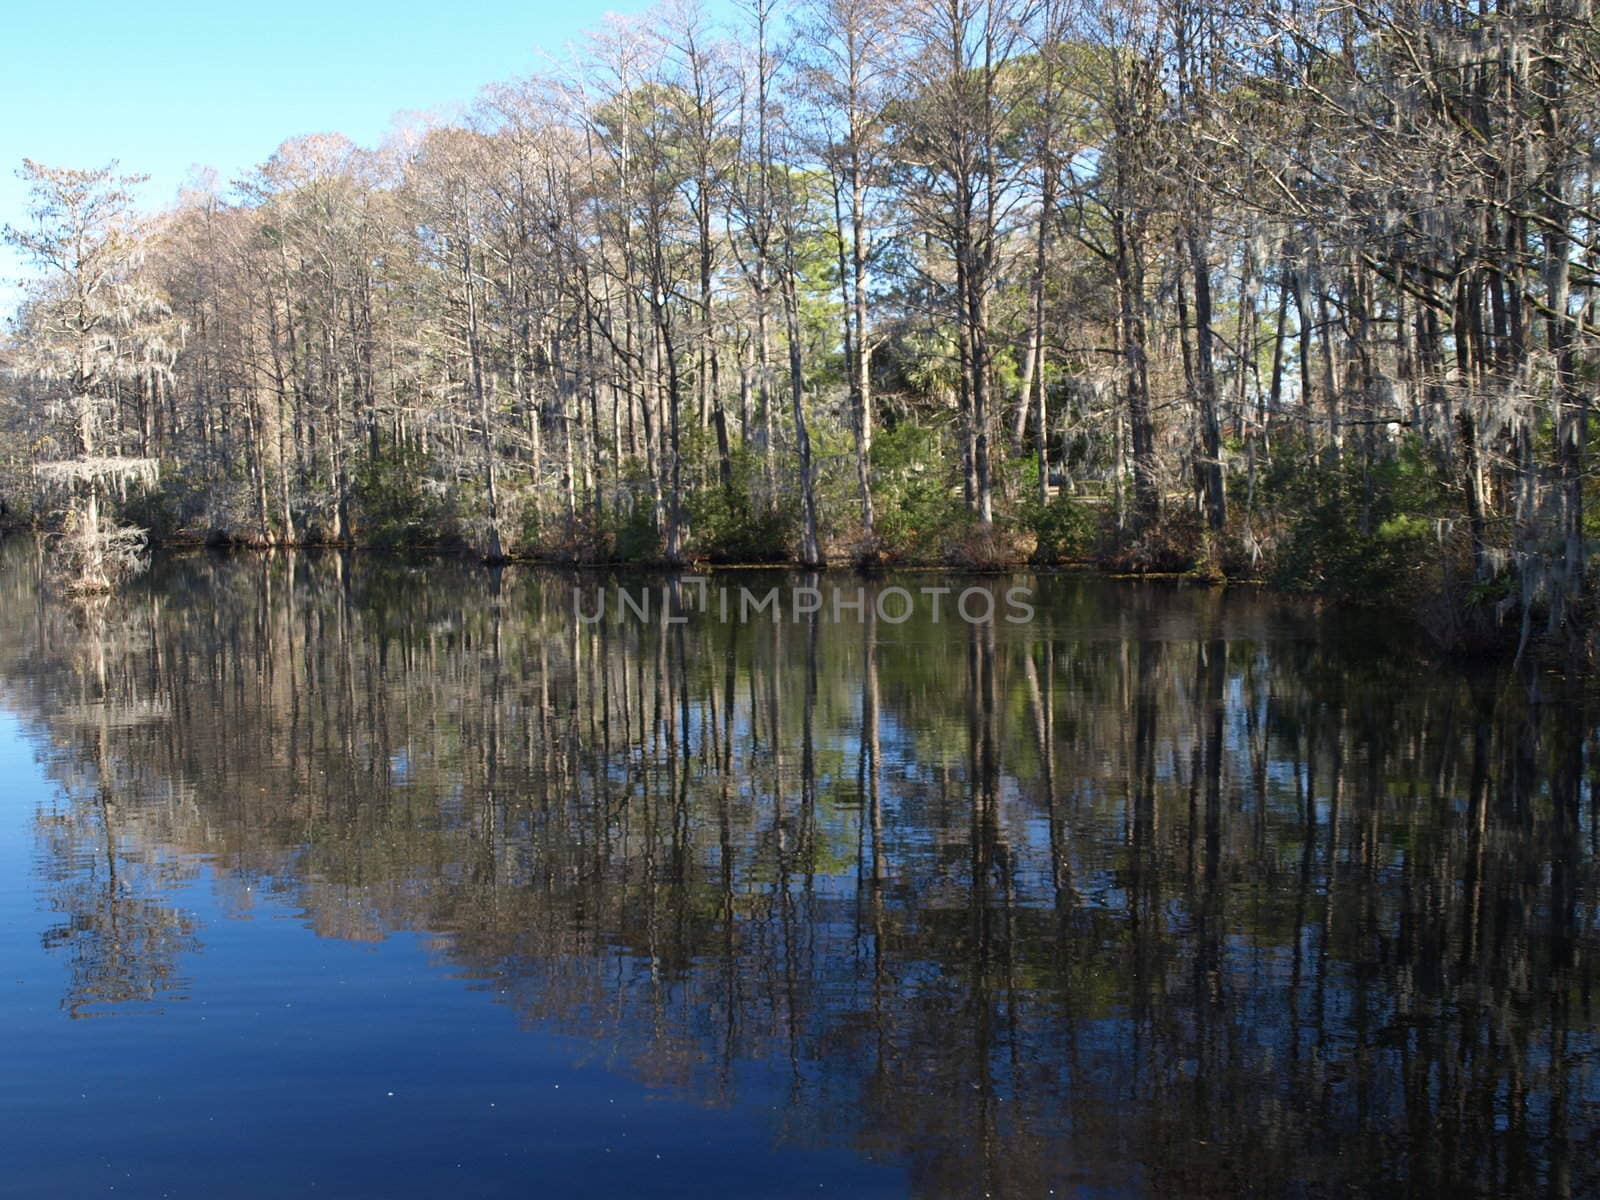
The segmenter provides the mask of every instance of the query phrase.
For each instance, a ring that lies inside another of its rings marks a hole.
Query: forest
[[[538,74],[488,86],[459,119],[406,121],[371,149],[330,133],[296,137],[240,179],[202,178],[154,214],[136,203],[137,174],[24,162],[31,209],[4,236],[38,270],[0,345],[0,500],[8,520],[49,529],[59,570],[76,591],[105,591],[156,543],[451,548],[497,561],[999,566],[1093,562],[1113,571],[1243,579],[1411,613],[1444,646],[1590,653],[1597,523],[1588,416],[1594,379],[1600,33],[1587,0],[1372,0],[1354,5],[1298,0],[746,0],[712,13],[685,2],[606,24]]]

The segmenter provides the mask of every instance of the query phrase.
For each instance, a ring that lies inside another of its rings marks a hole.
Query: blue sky
[[[0,222],[21,224],[26,190],[14,174],[24,156],[55,166],[98,166],[116,157],[125,171],[151,175],[141,198],[148,208],[168,203],[196,166],[212,166],[225,182],[265,159],[286,138],[314,132],[340,132],[365,145],[381,140],[395,114],[410,111],[457,111],[486,84],[533,71],[611,12],[634,13],[649,8],[648,0],[477,0],[416,3],[399,0],[277,0],[269,4],[203,0],[16,0],[5,6],[6,60],[0,82]],[[23,265],[0,247],[0,312],[10,309]]]

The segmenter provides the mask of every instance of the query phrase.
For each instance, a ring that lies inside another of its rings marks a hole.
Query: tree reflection
[[[144,612],[115,612],[102,600],[69,608],[34,609],[35,618],[48,624],[50,646],[62,656],[61,683],[44,722],[55,745],[47,763],[61,789],[61,803],[36,815],[45,889],[51,910],[62,918],[42,933],[43,946],[64,956],[69,974],[62,1005],[74,1017],[104,1014],[111,1006],[181,997],[186,984],[178,969],[182,955],[198,947],[194,917],[167,898],[188,867],[149,836],[152,822],[165,825],[189,803],[181,789],[162,786],[159,767],[126,753],[126,743],[166,716],[159,702],[127,671],[146,647]],[[152,801],[130,820],[124,808],[128,795]]]
[[[2,675],[14,704],[60,745],[64,800],[39,826],[50,891],[74,960],[74,1008],[170,994],[196,932],[165,895],[173,872],[207,860],[218,889],[278,893],[325,936],[372,938],[405,928],[430,932],[440,960],[535,1021],[578,1033],[643,1078],[732,1103],[753,1071],[788,1095],[775,1134],[788,1142],[834,1141],[908,1162],[921,1195],[1005,1195],[1088,1186],[1198,1194],[1291,1190],[1578,1194],[1600,1186],[1589,1143],[1600,1131],[1594,1070],[1595,727],[1583,704],[1507,677],[1423,667],[1357,631],[1251,596],[1039,578],[1032,626],[857,620],[580,622],[566,576],[290,556],[176,563],[140,585],[117,619],[138,636],[102,637],[104,667],[85,671],[21,555],[7,550]]]

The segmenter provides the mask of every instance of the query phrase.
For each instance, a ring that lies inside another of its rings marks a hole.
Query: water
[[[866,613],[699,616],[662,624],[659,580],[569,575],[330,556],[169,560],[102,612],[79,615],[41,590],[35,546],[11,541],[0,562],[0,1195],[980,1197],[1388,1193],[1578,1195],[1600,1191],[1596,954],[1597,724],[1553,679],[1429,664],[1369,619],[1317,612],[1267,596],[1055,576],[974,580],[915,575],[868,584]],[[1031,588],[1031,622],[933,620],[921,588],[983,586],[1004,616],[1008,588]],[[908,621],[880,619],[872,598],[902,585],[917,603]],[[712,585],[790,591],[803,577],[726,575]],[[615,607],[617,584],[655,598],[649,623]],[[613,589],[606,620],[586,624],[601,588]]]

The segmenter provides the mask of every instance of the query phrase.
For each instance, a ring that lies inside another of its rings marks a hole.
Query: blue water
[[[0,1196],[676,1197],[1575,1196],[1600,1192],[1600,1018],[1589,1001],[1600,984],[1600,728],[1590,696],[1543,675],[1427,661],[1370,625],[1253,594],[1033,575],[967,585],[1032,588],[1038,620],[983,628],[929,619],[582,625],[564,575],[331,556],[170,560],[106,607],[81,611],[52,594],[33,556],[0,545]]]
[[[752,1078],[739,1081],[737,1102],[716,1105],[686,1100],[669,1087],[648,1087],[609,1066],[585,1040],[526,1025],[492,991],[464,985],[418,933],[401,933],[370,944],[318,937],[305,914],[267,895],[219,901],[208,865],[167,897],[193,916],[201,931],[195,950],[182,956],[182,988],[137,1010],[72,1019],[63,1009],[64,963],[40,948],[53,916],[39,903],[33,818],[58,800],[37,759],[48,752],[11,713],[0,712],[0,957],[4,964],[0,1080],[0,1196],[432,1196],[669,1197],[740,1196],[899,1196],[907,1189],[902,1166],[867,1162],[847,1150],[786,1147],[772,1120],[784,1097]]]

